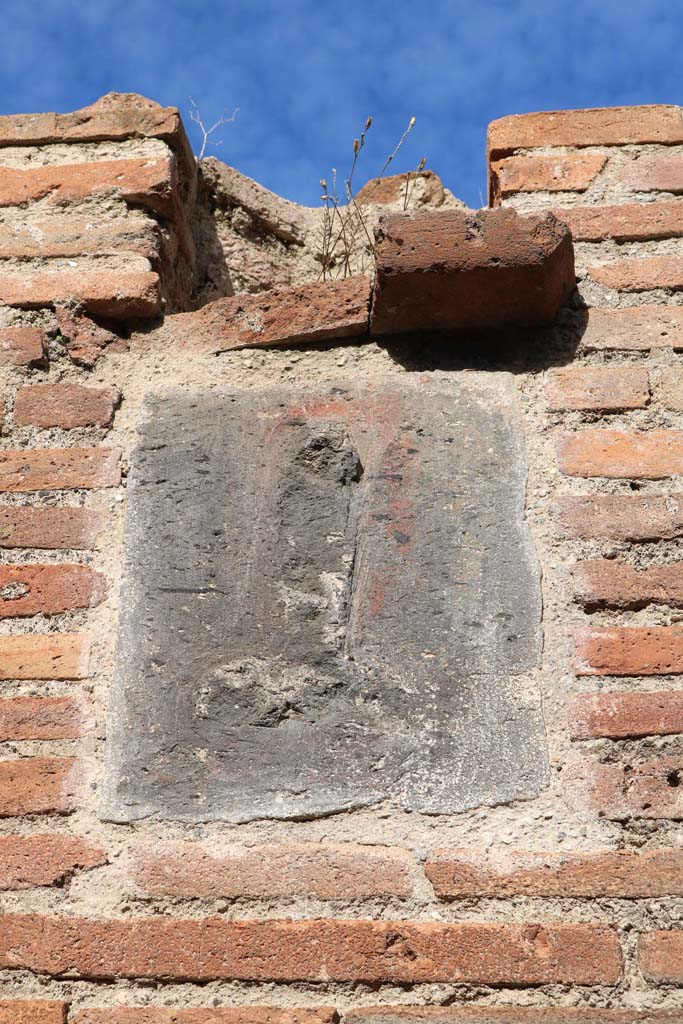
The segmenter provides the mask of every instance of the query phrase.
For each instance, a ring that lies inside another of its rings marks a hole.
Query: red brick
[[[46,219],[0,223],[0,259],[54,258],[110,255],[125,252],[134,253],[150,260],[158,260],[160,255],[160,231],[156,221],[144,215],[102,220],[77,216],[60,212],[51,219]]]
[[[40,614],[49,616],[76,609],[94,607],[103,600],[106,592],[106,584],[104,576],[83,565],[52,564],[0,565],[0,618],[26,617]]]
[[[664,368],[661,373],[660,382],[657,392],[657,396],[665,407],[677,412],[683,412],[683,367],[676,366]]]
[[[87,508],[68,506],[42,508],[27,506],[0,506],[0,548],[87,549],[92,549],[104,523],[102,513]]]
[[[74,810],[78,783],[76,761],[72,758],[28,757],[23,759],[0,761],[0,817],[5,817],[34,814],[68,813]]]
[[[586,367],[557,370],[550,374],[546,393],[548,408],[552,410],[596,410],[611,411],[640,408],[647,405],[649,398],[649,384],[647,371],[641,368],[621,367]]]
[[[593,495],[585,496],[561,495],[555,502],[555,515],[564,535],[571,538],[625,540],[648,540],[671,539],[683,536],[683,494],[671,494],[666,496],[619,494],[615,495]]]
[[[608,763],[603,764],[588,760],[571,764],[565,769],[564,776],[567,798],[571,805],[582,811],[587,811],[612,820],[626,820],[630,818],[683,820],[683,788],[679,785],[683,774],[683,758],[660,757],[646,762],[624,764]]]
[[[575,241],[600,241],[604,239],[613,239],[618,242],[649,240],[683,236],[683,205],[678,202],[661,201],[649,203],[628,203],[616,205],[582,206],[554,208],[553,212],[558,219],[568,225]]]
[[[357,205],[369,204],[376,205],[391,205],[404,204],[407,188],[411,207],[419,196],[419,205],[437,207],[443,205],[445,198],[445,193],[441,179],[430,169],[418,173],[414,171],[368,180],[355,195]]]
[[[678,194],[683,193],[683,153],[660,152],[643,154],[627,164],[621,175],[621,183],[627,188],[637,192],[648,192],[657,191]]]
[[[517,896],[538,897],[603,898],[641,898],[683,895],[683,850],[665,848],[633,852],[604,850],[587,852],[513,851],[492,855],[481,849],[438,850],[426,862],[425,871],[438,897],[445,899],[476,897],[506,899]]]
[[[25,308],[41,308],[74,301],[90,313],[114,318],[153,317],[161,310],[158,273],[145,270],[121,270],[85,268],[78,270],[59,267],[44,270],[41,264],[25,266],[21,273],[0,273],[0,302],[10,306]]]
[[[72,1024],[332,1024],[338,1018],[332,1006],[306,1009],[285,1009],[257,1006],[243,1006],[245,1007],[177,1009],[131,1008],[85,1009],[72,1016]]]
[[[92,426],[107,427],[111,426],[120,397],[118,390],[112,387],[96,388],[72,384],[36,384],[21,388],[16,397],[14,409],[14,423],[20,425],[31,425],[41,427],[60,427],[67,429]]]
[[[669,735],[683,732],[683,692],[614,692],[577,695],[570,703],[568,716],[571,739],[578,740],[597,738],[617,739],[652,735]]]
[[[92,846],[80,837],[45,834],[23,836],[9,835],[0,836],[0,890],[21,890],[35,887],[62,886],[78,871],[88,870],[106,863],[106,857],[103,851]],[[3,1020],[0,1012],[0,1024]]]
[[[683,307],[644,305],[615,309],[591,308],[588,312],[588,323],[581,341],[582,348],[588,351],[597,350],[626,350],[645,351],[655,348],[683,348]]]
[[[89,639],[81,634],[61,634],[34,634],[0,637],[0,679],[29,680],[33,679],[56,680],[84,679],[88,677]]]
[[[342,981],[409,984],[434,982],[529,985],[552,983],[616,984],[621,975],[621,958],[616,930],[599,925],[465,924],[319,920],[227,920],[220,918],[184,920],[165,917],[112,921],[33,915],[5,917],[0,942],[0,965],[10,969],[26,969],[45,974],[104,979],[127,977],[207,981],[211,979],[269,981]]]
[[[673,255],[626,258],[614,261],[610,263],[590,266],[586,272],[595,281],[612,289],[628,292],[638,292],[659,289],[671,289],[675,290],[683,288],[683,257]]]
[[[577,637],[577,675],[596,675],[634,676],[678,674],[683,673],[683,628],[663,626],[647,627],[596,627],[580,630]]]
[[[652,565],[642,569],[637,569],[625,562],[609,559],[596,559],[577,563],[572,572],[577,597],[585,604],[636,608],[651,604],[666,604],[678,607],[683,605],[683,561]]]
[[[353,277],[344,280],[277,289],[254,295],[243,294],[214,301],[194,312],[177,314],[166,318],[162,330],[157,332],[157,343],[168,349],[190,349],[197,352],[212,353],[247,347],[286,346],[368,335],[370,283],[366,277]]]
[[[574,258],[570,232],[550,214],[525,218],[509,208],[476,211],[456,209],[382,215],[376,234],[376,274],[370,329],[374,335],[550,322],[575,288]]]
[[[683,930],[674,930],[666,931],[662,930],[644,933],[639,937],[638,948],[638,960],[641,971],[647,980],[658,983],[683,984]]]
[[[35,366],[44,366],[46,361],[43,334],[39,329],[27,327],[0,328],[0,365]]]
[[[565,435],[557,447],[561,472],[571,476],[590,477],[604,477],[620,479],[660,479],[683,473],[683,431],[673,430],[653,430],[645,432],[632,432],[602,429],[586,429],[572,435]]]
[[[27,492],[49,490],[93,488],[116,486],[120,483],[119,451],[111,448],[70,448],[66,449],[37,449],[5,450],[0,453],[0,492]]]
[[[0,1024],[66,1024],[67,1016],[67,1008],[65,1003],[54,1001],[40,1001],[0,1000]]]
[[[410,857],[404,850],[348,844],[273,843],[250,847],[231,846],[213,855],[193,845],[145,847],[136,854],[133,875],[136,883],[143,891],[156,895],[174,895],[190,897],[273,898],[299,895],[331,900],[348,900],[374,896],[408,896],[412,890],[409,877]]]
[[[504,197],[520,192],[551,191],[585,191],[606,163],[607,158],[604,154],[589,153],[513,156],[492,162],[490,166],[491,178],[491,193],[494,206]]]
[[[681,1024],[680,1012],[676,1010],[613,1010],[567,1006],[507,1006],[484,1004],[477,1005],[458,1003],[446,1006],[433,1006],[418,1005],[376,1006],[349,1010],[344,1013],[344,1024],[422,1024],[427,1021],[433,1024],[509,1024]]]
[[[70,739],[81,737],[84,729],[82,712],[78,701],[70,697],[15,697],[11,698],[0,698],[0,741]]]
[[[672,105],[643,105],[543,112],[508,116],[492,121],[488,129],[488,151],[489,159],[522,149],[553,146],[615,146],[651,143],[670,144],[683,143],[683,124],[680,108]]]
[[[106,351],[127,351],[128,342],[81,313],[66,307],[56,307],[55,314],[63,340],[70,358],[77,364],[90,368],[94,366],[98,358]]]

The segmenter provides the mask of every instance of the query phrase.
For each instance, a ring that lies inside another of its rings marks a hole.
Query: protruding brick
[[[163,847],[158,844],[143,849],[136,855],[133,874],[136,883],[143,891],[156,895],[173,895],[190,897],[277,898],[299,895],[326,900],[349,900],[377,896],[409,896],[411,889],[409,876],[410,856],[403,850],[350,844],[274,843],[250,847],[232,845],[214,856],[193,844]]]
[[[652,735],[669,735],[683,732],[683,691],[670,692],[659,691],[655,692],[606,692],[578,695],[570,701],[568,716],[570,735],[575,740],[598,738],[622,739]]]
[[[589,266],[587,273],[595,281],[612,289],[627,292],[637,292],[661,289],[670,289],[677,290],[683,288],[683,257],[672,255],[640,257],[618,259],[610,263]]]
[[[683,628],[664,626],[647,627],[594,627],[580,630],[577,636],[577,659],[576,670],[578,675],[594,675],[637,676],[678,674],[683,673]]]
[[[158,343],[167,348],[189,349],[195,352],[214,353],[246,347],[287,346],[368,335],[370,283],[367,278],[360,276],[344,280],[276,289],[254,295],[242,294],[212,302],[194,312],[177,314],[166,318],[163,329],[157,333]],[[147,344],[143,336],[141,345]]]
[[[106,862],[106,857],[103,851],[92,846],[82,838],[52,834],[38,834],[27,836],[5,835],[0,837],[0,890],[21,890],[35,887],[62,886],[77,872],[94,868]],[[0,1024],[2,1024],[2,1015],[0,1011]]]
[[[558,219],[568,225],[575,241],[597,241],[612,239],[618,242],[650,240],[683,236],[683,208],[680,202],[661,201],[650,203],[627,203],[615,205],[582,206],[553,208],[553,212]],[[626,310],[615,310],[614,312],[626,312]],[[639,308],[629,306],[629,310]]]
[[[549,214],[525,218],[508,208],[476,212],[456,210],[388,214],[382,217],[376,235],[376,275],[371,324],[373,334],[391,334],[423,330],[438,330],[550,322],[574,289],[575,279],[572,242],[568,229]]]
[[[683,536],[683,494],[657,495],[617,494],[613,495],[590,495],[586,496],[560,495],[555,504],[555,516],[564,535],[570,538],[624,540],[667,540]]]
[[[159,278],[158,273],[145,270],[124,270],[83,268],[79,270],[57,267],[46,269],[40,264],[27,264],[21,272],[0,272],[0,302],[10,306],[33,309],[47,307],[60,303],[77,302],[89,313],[115,318],[154,317],[161,310]]]
[[[0,1024],[66,1024],[67,1016],[67,1008],[66,1003],[55,1001],[32,1000],[28,1001],[13,999],[9,1000],[0,1000]]]
[[[637,608],[649,604],[665,604],[678,607],[683,605],[683,561],[652,565],[638,570],[628,563],[611,559],[597,559],[577,563],[571,571],[578,599],[588,605]]]
[[[24,565],[0,565],[0,618],[26,617],[40,614],[49,616],[81,608],[94,607],[103,600],[106,592],[106,582],[104,576],[83,565],[49,564],[28,564]]]
[[[580,192],[586,190],[605,165],[607,156],[597,153],[575,153],[566,154],[514,156],[491,162],[491,195],[495,206],[501,199],[519,192],[554,191]]]
[[[655,430],[640,432],[599,429],[584,430],[564,437],[558,444],[558,455],[561,472],[571,476],[586,477],[603,477],[621,479],[660,479],[683,473],[683,431],[673,430]]]
[[[592,308],[588,311],[588,323],[581,340],[581,347],[587,351],[600,350],[624,350],[645,351],[658,348],[683,348],[683,306],[663,306],[644,305],[614,309]]]
[[[75,809],[78,784],[77,762],[72,758],[28,757],[23,759],[0,761],[0,817],[18,816],[31,814],[68,813]]]
[[[446,899],[476,897],[507,899],[516,896],[578,898],[639,898],[683,895],[683,849],[658,849],[633,852],[605,850],[583,853],[568,851],[558,852],[514,851],[491,854],[482,849],[437,850],[426,862],[425,871],[439,898]]]
[[[638,960],[641,971],[647,980],[657,983],[683,984],[683,930],[661,930],[648,932],[639,936],[638,949]]]
[[[102,513],[87,508],[68,506],[51,507],[13,506],[0,506],[0,548],[87,549],[93,548],[104,521]]]
[[[680,108],[672,105],[644,105],[638,106],[595,108],[533,113],[507,116],[490,122],[488,133],[488,151],[489,159],[508,154],[518,149],[555,146],[616,146],[652,143],[667,144],[683,143],[683,122]]]
[[[593,367],[567,368],[550,373],[546,395],[548,408],[552,410],[594,410],[613,411],[646,407],[649,399],[649,384],[647,371],[641,368],[621,366],[617,368],[609,367]]]
[[[333,1024],[338,1018],[334,1008],[326,1007],[299,1009],[282,1009],[274,1007],[250,1006],[238,1007],[195,1008],[185,1009],[129,1008],[85,1009],[71,1016],[73,1024]]]
[[[679,152],[658,152],[642,154],[626,165],[621,175],[621,182],[626,188],[639,192],[649,192],[656,191],[677,194],[683,193],[683,155]]]
[[[568,766],[563,773],[567,800],[576,810],[586,811],[608,819],[622,821],[630,818],[683,820],[683,789],[680,784],[683,777],[683,758],[660,757],[646,762],[622,764],[614,763],[601,763],[591,760],[576,762]]]
[[[666,367],[662,372],[658,389],[656,393],[663,405],[672,410],[678,412],[683,412],[683,367]]]
[[[11,698],[0,698],[0,741],[63,739],[72,739],[81,736],[84,730],[83,715],[78,701],[70,697],[15,697]]]
[[[120,483],[119,452],[116,448],[97,448],[38,449],[6,450],[0,452],[0,492],[27,492],[47,490],[94,488],[116,486]]]
[[[165,917],[100,921],[69,917],[47,917],[6,915],[0,935],[0,965],[10,969],[25,969],[52,975],[105,979],[125,977],[206,981],[214,979],[268,981],[342,981],[408,984],[438,982],[502,985],[529,985],[559,983],[614,985],[622,975],[618,933],[610,926],[574,924],[471,924],[320,920],[227,920],[220,918],[189,920]]]
[[[34,634],[0,637],[0,679],[27,680],[37,679],[52,680],[71,680],[88,678],[89,639],[81,634],[60,634]]]
[[[45,362],[45,354],[43,334],[39,329],[30,327],[12,327],[8,328],[0,328],[0,365],[33,366],[43,366]]]
[[[61,427],[65,429],[94,426],[110,427],[120,398],[119,390],[113,387],[103,388],[88,387],[75,384],[36,384],[21,388],[16,397],[14,409],[14,422],[18,425],[31,425],[41,427]]]

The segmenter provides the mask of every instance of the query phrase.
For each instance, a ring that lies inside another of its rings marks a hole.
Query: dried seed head
[[[327,184],[324,178],[320,178],[320,184],[321,188],[325,191],[327,191]]]
[[[366,131],[371,127],[372,123],[372,118],[373,117],[369,116],[366,121],[364,130]]]
[[[353,146],[354,154],[358,154],[359,148],[359,141],[356,137],[354,140]]]
[[[416,117],[414,116],[412,116],[409,123],[409,128],[411,128],[415,125],[416,121]]]
[[[422,157],[422,158],[418,166],[417,171],[420,172],[423,170],[426,164],[426,157]]]

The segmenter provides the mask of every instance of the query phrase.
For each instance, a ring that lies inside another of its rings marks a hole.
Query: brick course
[[[70,697],[15,697],[11,698],[0,698],[0,740],[67,739],[77,738],[83,734],[84,726],[82,711],[78,701]]]
[[[89,549],[94,546],[103,524],[102,513],[86,508],[69,506],[46,508],[0,505],[0,548]]]
[[[615,607],[637,607],[649,604],[666,604],[677,607],[683,605],[683,562],[653,565],[642,569],[637,569],[625,562],[613,559],[596,559],[591,561],[579,562],[573,567],[572,576],[578,599],[585,603]]]
[[[683,692],[668,692],[659,691],[634,693],[616,692],[578,695],[571,700],[568,715],[571,738],[579,740],[600,737],[616,739],[653,735],[663,735],[683,733]]]
[[[582,367],[558,370],[549,374],[546,395],[548,408],[552,410],[593,410],[614,411],[641,408],[646,406],[649,400],[649,385],[647,371],[640,368]]]
[[[78,871],[91,869],[105,863],[106,859],[104,852],[80,837],[65,836],[54,834],[39,834],[24,837],[12,835],[0,835],[0,890],[20,890],[38,887],[61,885]]]
[[[33,814],[63,814],[72,812],[76,807],[78,791],[78,775],[75,758],[49,757],[29,757],[18,760],[0,761],[0,817],[6,817]]]
[[[29,634],[23,635],[0,637],[0,679],[22,679],[64,680],[88,678],[89,638],[80,634]]]
[[[97,606],[103,599],[107,591],[104,576],[83,565],[53,565],[28,564],[0,566],[0,619],[32,616],[39,614],[49,616],[76,609]]]
[[[508,157],[491,163],[492,193],[496,200],[520,192],[549,191],[585,191],[605,165],[607,158],[601,154],[586,154],[580,153],[568,155],[537,155]]]
[[[625,431],[599,428],[582,430],[572,435],[566,435],[558,444],[559,465],[562,472],[570,476],[589,477],[606,477],[620,479],[661,479],[683,473],[683,431],[673,430]]]
[[[64,1002],[36,1000],[25,1001],[19,1000],[0,1000],[0,1024],[66,1024],[67,1018],[67,1006]]]
[[[683,758],[665,755],[645,761],[639,761],[626,764],[602,763],[586,760],[570,764],[563,773],[566,797],[571,806],[579,810],[617,821],[627,820],[631,818],[683,820],[683,797],[680,784],[683,774]]]
[[[636,676],[678,674],[683,673],[683,629],[675,627],[597,627],[581,630],[577,635],[577,659],[576,670],[579,675],[632,675]]]
[[[70,448],[66,449],[40,449],[6,450],[0,452],[0,492],[25,492],[64,489],[94,488],[116,486],[120,481],[119,452],[111,448]]]
[[[60,427],[67,429],[92,426],[107,427],[111,425],[120,396],[116,388],[95,388],[72,384],[38,384],[21,388],[16,397],[14,409],[14,422],[18,425],[32,425],[40,427]]]

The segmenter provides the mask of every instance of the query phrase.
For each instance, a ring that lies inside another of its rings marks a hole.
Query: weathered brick
[[[21,890],[35,887],[62,886],[75,872],[91,869],[107,862],[103,851],[94,847],[83,838],[53,834],[39,834],[27,836],[0,835],[0,890]],[[3,1018],[0,1012],[0,1024]]]
[[[0,365],[35,366],[43,366],[46,362],[43,333],[40,329],[28,327],[0,328]]]
[[[614,1010],[568,1006],[501,1006],[464,1004],[460,1002],[449,1006],[419,1005],[374,1006],[349,1010],[344,1013],[344,1024],[430,1024],[506,1024],[680,1024],[680,1013],[676,1010]]]
[[[88,675],[89,641],[87,637],[81,634],[29,634],[27,635],[0,637],[0,679],[29,680],[33,679],[56,680],[85,679]]]
[[[78,786],[77,762],[72,758],[28,757],[23,759],[0,761],[0,817],[5,817],[34,814],[68,813],[74,810]]]
[[[67,1016],[67,1005],[57,1001],[44,1001],[0,1000],[0,1024],[66,1024]]]
[[[0,741],[62,739],[72,739],[82,736],[84,727],[82,712],[78,701],[70,697],[16,697],[12,698],[0,698]]]
[[[51,564],[34,564],[16,565],[0,565],[0,618],[28,617],[39,614],[52,615],[80,608],[94,607],[103,600],[106,592],[106,582],[104,576],[83,565]]]
[[[165,347],[212,353],[245,347],[286,346],[368,335],[370,283],[367,278],[360,276],[337,281],[277,289],[254,295],[241,294],[212,302],[192,313],[182,313],[167,317],[162,329],[158,333],[158,343]]]
[[[626,165],[621,175],[621,182],[626,188],[639,192],[661,191],[676,194],[683,193],[683,155],[679,152],[658,152],[642,154]]]
[[[597,410],[610,411],[641,408],[647,405],[649,398],[649,384],[647,371],[641,368],[621,367],[592,367],[568,368],[552,372],[549,376],[546,397],[548,408],[552,410]]]
[[[86,255],[104,256],[124,252],[134,253],[150,260],[158,260],[160,253],[160,237],[159,226],[155,220],[145,215],[103,220],[76,216],[59,211],[52,219],[16,220],[0,224],[0,259],[79,257]]]
[[[488,154],[490,159],[522,149],[553,146],[574,146],[581,147],[606,145],[615,146],[651,143],[670,144],[683,143],[683,125],[680,108],[672,105],[644,105],[555,111],[506,116],[490,123],[488,131]]]
[[[587,273],[595,281],[615,290],[630,292],[637,292],[658,289],[670,289],[677,290],[683,288],[683,257],[672,255],[640,257],[618,259],[610,263],[589,266]]]
[[[565,435],[558,445],[558,453],[560,468],[565,475],[584,477],[604,477],[620,479],[660,479],[683,473],[683,431],[673,430],[654,430],[643,432],[598,429],[585,429],[572,435]]]
[[[627,203],[615,205],[582,206],[553,208],[553,212],[558,219],[568,225],[575,241],[600,241],[604,239],[613,239],[618,242],[640,241],[683,236],[683,205],[673,200],[648,203]]]
[[[157,844],[140,850],[135,857],[133,876],[137,885],[144,891],[156,895],[181,895],[189,897],[274,898],[300,895],[332,900],[347,900],[379,895],[408,896],[411,890],[409,875],[410,857],[404,850],[350,844],[272,843],[252,847],[232,846],[214,855],[197,848],[195,844],[161,847]]]
[[[592,308],[588,310],[588,322],[581,340],[582,348],[588,351],[597,350],[627,350],[644,351],[656,348],[683,348],[683,306],[664,306],[644,305],[615,309]]]
[[[607,156],[597,153],[575,153],[567,154],[513,156],[492,162],[490,166],[491,178],[491,194],[495,205],[504,197],[520,192],[551,191],[585,191],[606,163]]]
[[[93,548],[104,521],[102,513],[87,508],[68,506],[42,508],[27,506],[0,506],[0,548],[87,549]]]
[[[576,670],[578,675],[610,675],[621,676],[662,675],[683,673],[683,628],[664,626],[647,627],[598,627],[582,629],[577,636],[577,657]]]
[[[92,426],[109,427],[113,420],[115,409],[120,399],[120,392],[114,387],[100,388],[88,387],[75,384],[35,384],[21,388],[16,397],[14,408],[14,423],[20,425],[31,425],[41,427],[60,427],[67,429]]]
[[[572,573],[577,598],[587,605],[604,605],[612,607],[638,607],[650,604],[666,604],[678,607],[683,605],[683,561],[652,565],[639,570],[626,562],[610,559],[596,559],[577,563],[573,568]]]
[[[72,1024],[331,1024],[338,1019],[333,1007],[290,1009],[250,1005],[245,1007],[176,1009],[130,1008],[84,1009],[72,1016]]]
[[[683,733],[683,692],[620,692],[581,694],[573,698],[569,706],[568,717],[571,739],[578,740],[602,737],[616,739],[654,735],[665,735]]]
[[[124,270],[84,268],[77,270],[60,267],[44,269],[41,264],[26,265],[21,272],[0,271],[0,302],[10,306],[25,308],[40,308],[75,301],[90,313],[116,318],[154,317],[160,310],[159,274],[146,270]]]
[[[666,848],[640,851],[607,850],[586,852],[514,851],[491,854],[482,849],[437,850],[426,862],[425,871],[438,897],[445,899],[472,897],[507,899],[513,896],[591,898],[638,898],[683,895],[683,850]]]
[[[622,764],[587,761],[575,762],[566,767],[564,773],[565,792],[568,802],[578,810],[585,811],[613,820],[626,820],[630,818],[682,820],[683,816],[683,789],[680,785],[683,774],[683,758],[663,756],[646,762]]]
[[[186,920],[165,917],[102,921],[33,915],[5,917],[0,938],[0,965],[10,969],[26,969],[45,974],[104,979],[125,977],[194,980],[224,979],[266,981],[342,981],[409,984],[435,982],[529,985],[552,983],[617,984],[622,972],[618,935],[613,928],[600,925],[463,924],[319,920],[228,920],[217,918]]]
[[[109,487],[120,483],[119,450],[111,448],[68,448],[64,449],[37,449],[5,450],[0,453],[0,492],[27,492],[49,490]]]
[[[71,360],[80,365],[91,368],[105,351],[127,351],[128,342],[110,330],[97,323],[80,311],[58,306],[55,310],[55,314],[61,335]]]
[[[677,412],[683,412],[683,367],[674,366],[663,369],[657,391],[657,395],[662,403],[668,408]]]
[[[658,983],[683,984],[683,930],[660,930],[645,933],[639,937],[638,946],[638,960],[641,971],[647,980]]]
[[[592,495],[586,496],[560,495],[555,502],[554,513],[564,535],[571,538],[625,540],[648,540],[671,539],[683,536],[683,494],[657,495],[643,495],[619,494],[615,495]]]
[[[404,204],[407,189],[411,205],[416,202],[421,206],[437,207],[443,205],[445,198],[445,193],[441,179],[431,169],[417,173],[413,171],[368,180],[355,195],[356,204],[391,205]]]

